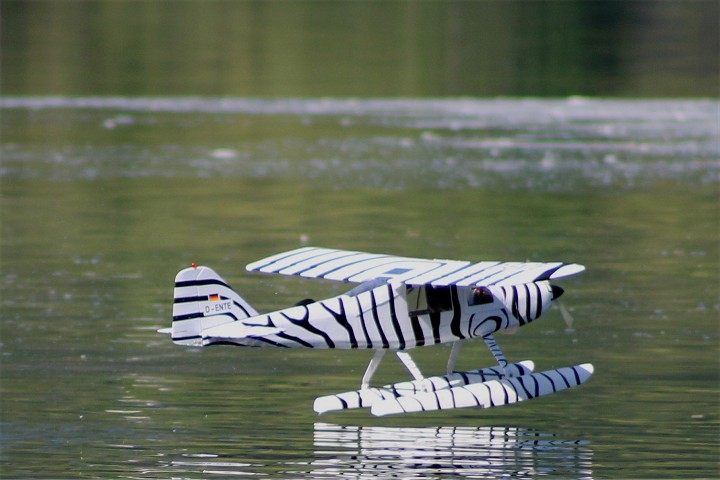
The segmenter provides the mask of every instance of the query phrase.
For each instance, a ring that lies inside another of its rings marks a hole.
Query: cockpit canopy
[[[490,304],[494,302],[494,297],[490,291],[488,287],[476,287],[468,291],[468,306],[475,306],[479,305]]]

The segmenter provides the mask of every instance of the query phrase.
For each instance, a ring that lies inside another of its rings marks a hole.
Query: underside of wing
[[[254,271],[358,283],[380,278],[417,286],[422,285],[444,286],[451,285],[466,286],[485,285],[512,285],[542,280],[553,280],[579,274],[585,269],[582,265],[557,262],[501,262],[487,261],[474,263],[466,261],[413,258],[335,249],[312,247],[306,247],[281,253],[262,259],[247,265],[247,271]]]

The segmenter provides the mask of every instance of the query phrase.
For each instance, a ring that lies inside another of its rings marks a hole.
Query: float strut
[[[370,382],[382,359],[385,354],[386,350],[379,349],[375,351],[375,352],[363,376],[361,383],[361,390],[369,388]]]
[[[507,368],[508,363],[505,357],[500,348],[497,344],[492,334],[485,335],[483,338],[487,346],[495,358],[499,365],[503,370],[506,376],[511,376]]]

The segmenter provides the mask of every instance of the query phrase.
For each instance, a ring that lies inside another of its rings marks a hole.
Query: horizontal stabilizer
[[[410,396],[403,396],[374,403],[371,408],[371,413],[377,416],[428,411],[443,410],[472,407],[489,408],[511,404],[555,393],[584,383],[593,374],[594,367],[588,363],[571,367],[567,367],[514,377],[509,377],[429,392],[420,393]]]
[[[220,325],[209,329],[203,330],[202,335],[204,344],[208,344],[222,342],[242,343],[243,340],[263,337],[277,334],[282,332],[283,330],[279,328],[259,325],[247,325],[240,321]]]
[[[445,389],[500,379],[506,375],[501,367],[491,367],[483,369],[464,372],[458,372],[448,375],[429,377],[422,380],[407,381],[375,388],[375,387],[346,392],[338,394],[319,397],[315,400],[313,408],[319,414],[339,410],[372,407],[375,403],[407,396],[411,396],[422,393],[439,391]],[[525,375],[533,371],[534,365],[532,361],[527,360],[513,364],[507,365],[506,370],[515,376]]]

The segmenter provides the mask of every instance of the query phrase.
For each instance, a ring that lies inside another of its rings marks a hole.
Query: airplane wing
[[[493,285],[505,286],[544,280],[553,280],[578,274],[585,270],[585,266],[558,262],[505,262],[487,261],[474,263],[466,261],[448,260],[434,260],[313,247],[305,247],[277,254],[249,264],[246,268],[251,271],[360,283],[379,278],[383,278],[416,286],[426,285],[441,286],[456,285],[460,286]]]

